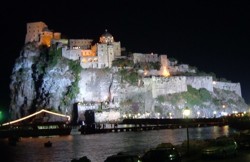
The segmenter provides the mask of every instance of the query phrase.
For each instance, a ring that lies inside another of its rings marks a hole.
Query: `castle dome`
[[[114,42],[114,38],[113,37],[107,30],[107,28],[105,31],[101,36],[99,40],[100,43],[110,43]]]

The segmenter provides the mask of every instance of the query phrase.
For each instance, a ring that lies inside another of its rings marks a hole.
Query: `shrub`
[[[165,97],[162,95],[158,96],[156,99],[159,103],[163,103],[165,101]]]

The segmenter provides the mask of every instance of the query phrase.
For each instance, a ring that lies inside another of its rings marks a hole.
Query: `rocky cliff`
[[[85,109],[80,109],[82,106],[77,107],[79,112],[87,109],[86,107],[90,104],[93,106],[89,109],[94,109],[100,113],[113,112],[119,112],[118,119],[123,115],[136,115],[139,117],[174,117],[178,118],[182,117],[182,109],[187,106],[192,108],[193,113],[193,117],[199,116],[208,117],[221,114],[223,112],[231,113],[234,111],[247,111],[247,106],[242,98],[234,92],[214,88],[213,92],[203,89],[196,89],[188,85],[187,92],[160,95],[156,97],[152,95],[152,89],[145,80],[136,74],[136,69],[131,68],[119,70],[118,68],[92,69],[83,69],[80,65],[79,60],[73,61],[66,58],[62,57],[62,49],[55,46],[48,48],[42,46],[38,47],[35,43],[30,43],[24,46],[24,47],[16,61],[11,78],[10,88],[11,94],[11,101],[10,105],[11,115],[13,119],[22,117],[43,108],[51,109],[66,114],[72,115],[75,104],[81,103],[85,104]],[[143,80],[145,84],[140,84]],[[110,116],[103,120],[108,120]]]

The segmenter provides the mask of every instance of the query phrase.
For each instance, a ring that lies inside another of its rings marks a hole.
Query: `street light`
[[[215,119],[216,117],[216,113],[218,112],[214,111],[213,110],[213,115]]]
[[[186,124],[187,132],[187,155],[189,155],[189,128],[188,121],[186,121],[187,126]],[[187,106],[183,111],[183,115],[185,119],[189,119],[188,118],[190,115],[191,111]]]
[[[191,111],[187,106],[183,111],[184,118],[188,118],[191,112]]]
[[[197,113],[197,118],[199,118],[200,114],[199,110]]]

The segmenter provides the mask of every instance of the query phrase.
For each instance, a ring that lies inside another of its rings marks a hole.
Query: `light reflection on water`
[[[92,162],[103,162],[108,155],[116,154],[121,151],[130,152],[141,154],[146,150],[159,144],[163,142],[170,142],[174,144],[181,144],[185,140],[187,136],[186,131],[186,127],[182,129],[172,129],[158,130],[139,132],[128,132],[112,133],[102,134],[84,135],[76,134],[68,136],[54,137],[25,138],[22,138],[20,142],[15,146],[8,146],[7,144],[7,148],[11,153],[11,157],[14,158],[14,161],[21,162],[66,162],[70,162],[74,158],[79,158],[83,156],[87,156]],[[215,126],[212,127],[189,128],[189,135],[190,139],[203,139],[216,138],[223,135],[228,135],[235,132],[232,130],[230,130],[228,126],[219,127]],[[48,141],[49,139],[53,144],[51,148],[45,148],[44,143]]]

